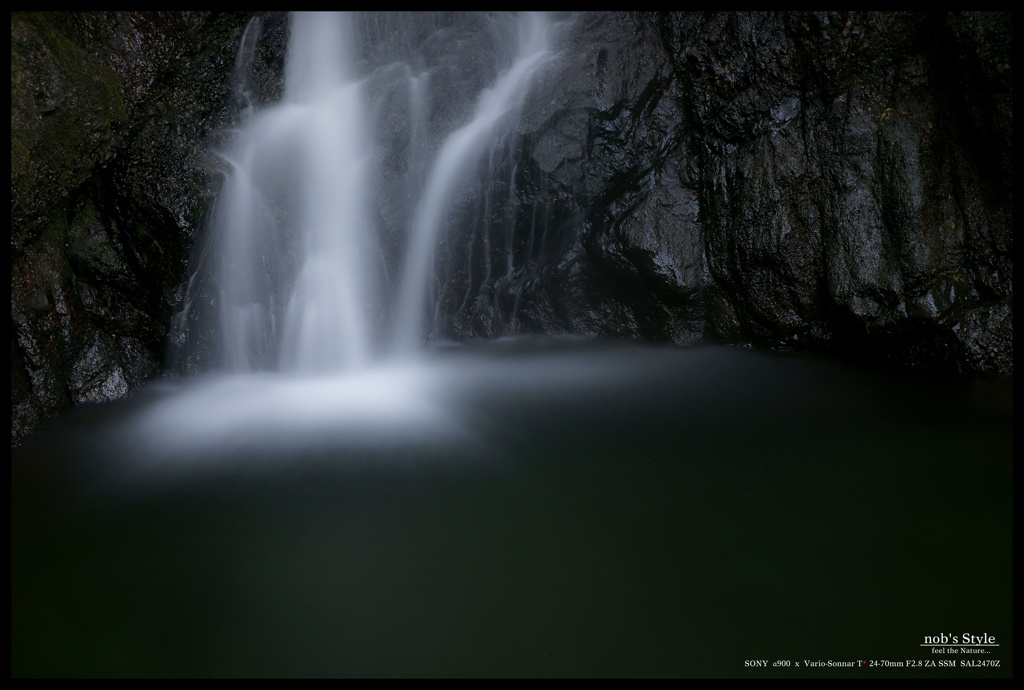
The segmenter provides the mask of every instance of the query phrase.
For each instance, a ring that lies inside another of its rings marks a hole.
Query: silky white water
[[[144,444],[196,453],[215,447],[286,447],[290,443],[337,442],[386,443],[395,438],[454,438],[462,424],[443,408],[419,354],[433,327],[433,301],[438,295],[435,261],[438,244],[448,240],[456,198],[488,193],[475,174],[484,161],[510,154],[505,144],[534,84],[556,57],[560,24],[541,13],[463,15],[460,35],[443,23],[434,28],[418,16],[292,13],[281,101],[260,110],[251,106],[254,86],[247,72],[260,39],[261,20],[254,20],[242,36],[236,75],[240,120],[221,156],[228,168],[193,269],[189,293],[173,339],[199,377],[159,401],[136,420],[131,435]]]
[[[401,292],[398,300],[395,346],[403,355],[414,351],[418,343],[427,292],[427,280],[433,264],[433,249],[456,185],[468,167],[475,163],[487,144],[500,137],[500,128],[522,105],[531,78],[550,58],[551,29],[543,15],[527,14],[519,24],[519,48],[512,66],[489,88],[484,90],[478,99],[472,120],[448,137],[432,165],[424,192],[415,213]]]
[[[424,58],[393,56],[382,64],[368,65],[356,17],[347,13],[294,13],[291,18],[283,97],[279,103],[254,114],[244,113],[231,147],[221,155],[230,166],[209,227],[207,250],[217,257],[201,266],[200,284],[208,288],[215,344],[199,367],[235,373],[267,371],[306,375],[358,371],[392,356],[413,357],[428,335],[436,284],[434,265],[437,244],[444,239],[456,195],[467,188],[487,151],[496,151],[512,130],[531,87],[556,54],[556,24],[539,12],[487,18],[495,69],[476,94],[454,89],[473,101],[463,119],[447,123],[450,131],[439,131],[427,112],[449,99],[456,70],[439,65],[422,66]],[[381,238],[388,231],[405,255],[387,265]],[[407,123],[400,139],[386,140],[381,122],[396,117]],[[380,208],[403,204],[396,221],[382,228]],[[401,171],[403,184],[381,189],[386,158],[390,177]],[[478,46],[474,52],[452,52],[458,61],[485,61]],[[192,323],[182,318],[178,340],[187,340]],[[247,29],[242,48],[255,41]]]
[[[369,155],[362,110],[363,95],[350,67],[351,30],[346,15],[296,14],[292,19],[292,38],[288,55],[285,93],[282,103],[244,122],[232,151],[225,157],[232,166],[221,196],[213,231],[220,250],[218,270],[220,290],[218,307],[222,364],[228,371],[277,370],[297,372],[327,372],[359,368],[369,360],[370,334],[365,304],[370,284],[363,271],[369,244],[365,185]]]

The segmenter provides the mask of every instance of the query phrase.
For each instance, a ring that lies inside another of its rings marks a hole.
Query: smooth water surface
[[[82,409],[17,452],[13,470],[12,664],[14,676],[588,676],[1004,676],[1012,674],[1011,400],[1008,390],[958,382],[892,379],[820,360],[715,348],[674,349],[575,341],[520,339],[432,350],[419,365],[332,379],[216,378],[154,387],[129,401]],[[966,632],[996,636],[1001,669],[753,669],[747,660],[940,659],[920,646],[923,636]]]

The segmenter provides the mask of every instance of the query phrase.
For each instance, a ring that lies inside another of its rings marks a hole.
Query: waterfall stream
[[[274,371],[310,374],[360,370],[390,354],[408,357],[419,351],[432,325],[436,248],[451,220],[456,195],[472,189],[474,172],[485,157],[494,157],[514,125],[533,83],[551,65],[557,49],[558,24],[545,14],[499,15],[484,20],[486,42],[449,50],[446,57],[456,65],[481,63],[472,75],[482,86],[449,84],[459,76],[449,64],[428,64],[425,56],[385,54],[378,64],[366,64],[357,17],[344,13],[295,13],[292,17],[282,102],[243,117],[230,150],[221,154],[230,167],[207,232],[215,259],[202,268],[215,272],[195,284],[216,284],[211,301],[218,345],[209,363],[229,372]],[[465,121],[453,120],[448,131],[429,121],[429,112],[441,108],[453,92],[463,94]],[[379,208],[396,200],[379,198],[380,194],[402,195],[406,198],[395,228],[381,228]],[[390,269],[383,259],[382,237],[388,231],[399,236],[406,256]],[[395,117],[407,124],[399,137],[385,141],[381,122]],[[381,189],[381,177],[402,173],[405,187]],[[391,42],[399,31],[412,32],[416,24],[394,23],[387,33]],[[239,49],[240,72],[246,47],[254,42],[250,26]],[[173,341],[189,342],[188,334],[179,334]],[[378,83],[375,96],[369,94],[371,81]],[[183,318],[179,328],[196,326]]]

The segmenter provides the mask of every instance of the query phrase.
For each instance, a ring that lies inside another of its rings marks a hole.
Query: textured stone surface
[[[523,294],[520,309],[529,314],[534,295],[561,321],[546,328],[688,342],[705,339],[780,348],[821,348],[902,366],[985,374],[1012,374],[1012,260],[1011,21],[1002,13],[677,13],[598,15],[584,25],[577,39],[584,56],[562,84],[546,113],[551,127],[537,126],[533,154],[549,196],[569,201],[566,217],[582,219],[573,247],[539,275],[534,292]],[[554,161],[562,151],[572,153],[560,167]]]
[[[179,13],[13,13],[12,23],[12,443],[71,405],[120,398],[158,375],[176,289],[183,276],[188,244],[213,193],[209,134],[222,123],[231,68],[244,16]]]

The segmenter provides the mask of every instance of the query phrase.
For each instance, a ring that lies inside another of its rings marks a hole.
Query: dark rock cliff
[[[159,374],[168,324],[187,257],[187,247],[213,193],[207,136],[223,124],[235,47],[245,17],[199,13],[110,13],[12,13],[12,443],[73,404],[118,399]]]
[[[573,243],[523,296],[521,312],[576,332],[604,333],[687,342],[697,339],[791,348],[818,347],[906,366],[974,373],[1012,373],[1012,138],[1011,21],[999,13],[683,13],[655,16],[598,15],[581,39],[583,74],[570,74],[557,90],[558,107],[531,141],[533,159],[555,200],[569,199],[582,227]]]
[[[1012,375],[1012,22],[1010,13],[597,13],[577,18],[565,67],[536,91],[515,140],[520,163],[495,177],[517,191],[512,270],[489,283],[474,266],[485,259],[456,232],[444,263],[437,334],[457,338],[527,332],[595,334],[687,343],[703,341],[828,350],[908,367],[986,375]],[[12,444],[73,404],[121,398],[159,374],[171,316],[182,295],[189,250],[217,187],[219,164],[210,152],[235,108],[236,55],[247,13],[12,13]],[[279,94],[287,18],[267,14],[247,94],[254,106],[272,102]]]

